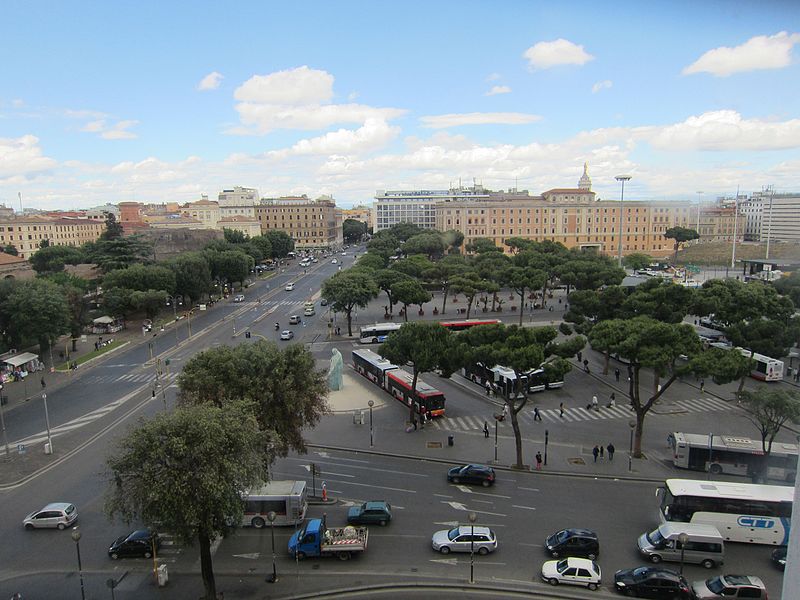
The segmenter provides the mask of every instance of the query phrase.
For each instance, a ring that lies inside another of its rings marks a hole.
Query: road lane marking
[[[538,492],[541,490],[537,488],[518,487],[517,489],[528,491]]]
[[[483,503],[493,505],[493,502],[484,500],[472,500],[472,502]]]
[[[437,497],[446,498],[451,498],[454,496],[449,495],[434,493],[433,495]]]
[[[394,491],[412,493],[417,493],[416,490],[411,490],[382,486],[366,484],[347,481],[337,482],[347,485],[351,485],[365,487]],[[340,491],[336,493],[341,493]]]
[[[530,507],[518,505],[512,505],[513,508],[525,509],[530,510],[536,510],[536,508],[534,507]]]

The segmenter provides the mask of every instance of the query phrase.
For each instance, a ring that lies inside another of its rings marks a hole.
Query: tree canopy
[[[370,300],[378,296],[378,288],[373,279],[365,273],[350,270],[338,272],[322,284],[322,297],[328,299],[334,311],[345,313],[347,318],[348,335],[352,337],[352,312],[357,307],[365,308]]]
[[[677,263],[677,253],[683,243],[700,238],[699,234],[696,230],[678,226],[667,229],[664,235],[665,238],[674,240],[674,253],[673,264]]]
[[[762,447],[764,454],[759,475],[762,481],[766,481],[769,457],[776,436],[789,422],[794,423],[800,422],[800,393],[795,390],[778,389],[770,390],[763,386],[753,391],[746,390],[741,393],[741,401],[748,418],[758,431],[762,442]]]

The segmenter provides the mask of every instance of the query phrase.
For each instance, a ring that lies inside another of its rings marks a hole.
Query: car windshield
[[[648,567],[640,567],[633,570],[632,574],[632,578],[637,581],[640,581],[646,578],[648,573]]]
[[[459,528],[454,528],[454,529],[449,530],[447,535],[449,540],[454,540],[459,534]]]
[[[722,581],[720,577],[713,577],[715,578],[708,579],[705,583],[707,588],[711,591],[716,594],[721,594],[725,588],[725,586]]]
[[[658,547],[662,545],[665,540],[658,528],[646,535],[649,542],[654,546]]]
[[[558,532],[555,537],[557,542],[562,543],[566,541],[569,537],[569,533],[567,530],[563,530],[559,532]]]
[[[124,535],[117,538],[112,545],[116,546],[121,544],[127,540],[128,536]]]
[[[65,510],[66,515],[70,515],[75,511],[75,507],[73,505],[69,505]]]
[[[567,559],[562,559],[556,564],[556,568],[557,572],[562,573],[568,568],[568,563]]]

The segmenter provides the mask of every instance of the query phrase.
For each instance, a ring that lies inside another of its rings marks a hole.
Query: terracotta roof
[[[3,252],[0,252],[0,265],[19,264],[27,262],[26,259]]]

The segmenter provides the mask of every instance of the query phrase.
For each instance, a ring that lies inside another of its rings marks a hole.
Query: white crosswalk
[[[562,422],[595,421],[613,419],[630,419],[633,413],[627,405],[618,405],[611,408],[602,407],[598,411],[588,410],[584,407],[570,408],[565,407],[562,417],[559,408],[539,410],[543,422],[557,423]],[[707,397],[687,400],[680,400],[672,402],[667,405],[659,405],[656,410],[670,408],[670,414],[674,414],[676,409],[681,412],[696,413],[730,410],[733,405],[717,398]],[[476,416],[462,416],[434,419],[430,424],[434,429],[467,431],[472,430],[482,430],[487,418]],[[529,424],[533,423],[534,409],[525,409],[520,414],[520,420]],[[662,416],[657,412],[650,412],[649,418]]]
[[[82,379],[88,384],[106,384],[126,382],[133,383],[146,383],[155,381],[155,376],[153,372],[144,371],[137,373],[130,373],[123,375],[91,375]],[[161,377],[162,381],[173,381],[178,374],[171,372],[168,374],[164,373]]]

